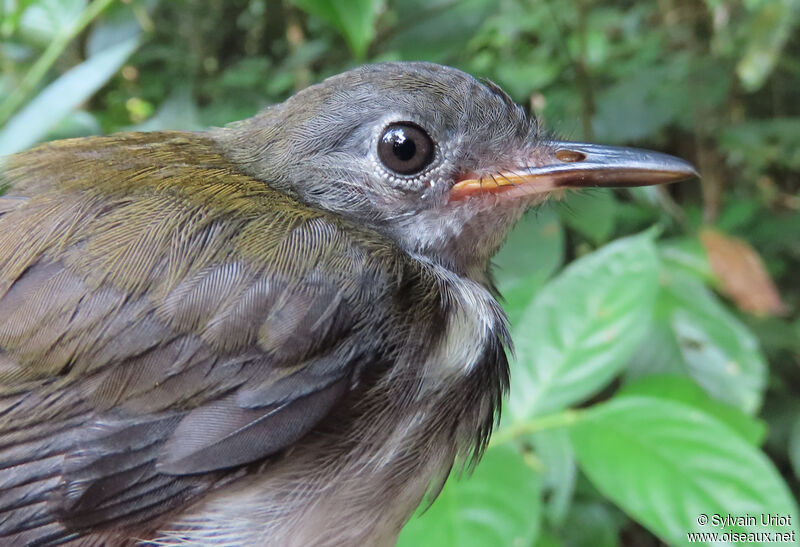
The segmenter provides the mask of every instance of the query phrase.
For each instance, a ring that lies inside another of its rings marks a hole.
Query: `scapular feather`
[[[10,441],[0,453],[0,536],[33,538],[38,528],[44,543],[68,540],[76,530],[130,523],[169,511],[239,472],[240,467],[265,458],[291,445],[313,428],[357,382],[366,361],[381,351],[381,339],[365,336],[364,325],[385,323],[394,301],[393,290],[416,266],[391,251],[391,242],[326,213],[309,209],[250,177],[237,173],[206,139],[166,133],[56,143],[10,158],[4,174],[15,197],[3,199],[0,229],[0,381],[12,409],[14,390],[39,385],[35,414],[8,413],[0,422],[0,437]],[[14,466],[16,481],[1,470],[4,462]],[[158,171],[149,167],[157,160],[163,163]],[[92,176],[63,176],[84,171]],[[373,306],[381,298],[389,306]]]

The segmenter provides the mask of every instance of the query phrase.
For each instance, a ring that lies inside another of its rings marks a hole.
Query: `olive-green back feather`
[[[443,323],[437,283],[430,273],[382,236],[302,204],[239,171],[202,134],[162,133],[61,141],[7,159],[2,177],[10,187],[0,210],[0,513],[8,513],[0,534],[27,541],[49,531],[59,538],[104,523],[130,523],[166,512],[231,474],[226,469],[258,460],[296,441],[332,410],[344,393],[381,374],[401,348],[408,353],[429,346],[436,335],[423,326]],[[42,523],[25,532],[31,508],[40,508]],[[134,474],[118,473],[121,446],[127,467],[140,470]],[[23,483],[18,489],[2,490],[3,480]],[[156,490],[164,495],[155,509],[151,501]],[[131,488],[151,494],[130,498]],[[52,533],[57,519],[66,524]],[[29,509],[18,508],[22,495]]]

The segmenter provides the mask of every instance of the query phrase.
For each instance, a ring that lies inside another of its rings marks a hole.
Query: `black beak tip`
[[[553,143],[555,148],[555,161],[545,168],[561,173],[563,185],[593,186],[624,187],[672,183],[701,177],[698,170],[689,162],[668,154],[635,148],[608,146],[586,143],[557,141]]]

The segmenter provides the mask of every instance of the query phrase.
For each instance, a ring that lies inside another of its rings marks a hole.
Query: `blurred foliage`
[[[800,487],[800,199],[800,0],[463,0],[291,0],[173,1],[143,0],[0,0],[0,153],[13,153],[41,140],[127,130],[196,129],[244,118],[312,83],[362,62],[409,59],[443,62],[496,81],[561,137],[634,144],[665,150],[696,162],[704,178],[670,187],[570,195],[527,215],[498,256],[496,271],[517,342],[510,397],[502,423],[483,462],[470,479],[450,480],[432,508],[406,526],[400,545],[609,545],[687,544],[687,531],[755,531],[746,527],[716,528],[697,524],[698,514],[791,514],[793,528],[758,527],[754,530],[788,532],[798,527],[795,497]]]

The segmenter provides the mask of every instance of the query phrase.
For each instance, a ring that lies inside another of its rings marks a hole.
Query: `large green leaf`
[[[512,323],[516,322],[537,291],[561,264],[564,256],[564,231],[553,209],[547,207],[527,213],[509,235],[506,242],[493,261],[496,283],[504,299],[504,308]]]
[[[781,476],[766,456],[724,425],[696,408],[655,398],[630,396],[616,399],[588,410],[570,431],[580,466],[597,488],[634,518],[671,545],[688,545],[687,532],[773,532],[790,533],[796,529],[798,516],[795,502]],[[790,515],[793,526],[762,526],[759,520],[761,514]],[[737,517],[754,516],[757,524],[722,527],[716,519],[726,515]],[[701,526],[705,515],[709,523]]]
[[[583,399],[605,386],[625,364],[646,333],[658,287],[658,260],[651,232],[619,240],[573,263],[558,277],[541,290],[514,330],[517,355],[512,371],[512,385],[509,406],[511,421],[527,419],[534,415],[558,410]]]
[[[10,119],[0,132],[0,155],[10,154],[25,149],[38,141],[68,114],[86,100],[112,77],[136,48],[139,40],[134,38],[125,41],[92,56],[79,65],[69,70],[48,86],[19,112]]]
[[[353,53],[357,58],[361,59],[365,56],[367,48],[374,37],[374,22],[379,4],[379,0],[347,0],[343,1],[325,0],[292,0],[295,4],[306,12],[322,19],[337,29],[344,37]]]
[[[758,446],[763,442],[766,435],[766,425],[761,421],[744,413],[738,408],[711,398],[708,393],[687,377],[674,375],[649,375],[627,384],[617,393],[615,397],[628,396],[646,396],[675,401],[698,409],[715,418],[735,431],[745,440],[754,446]]]
[[[143,13],[154,10],[157,0],[137,0],[135,8],[131,3],[121,2],[112,4],[92,26],[87,36],[85,48],[87,57],[91,57],[126,40],[137,38],[142,30],[142,24],[138,18],[135,9],[144,10],[139,13],[138,17],[143,17]]]
[[[716,281],[706,252],[698,237],[682,237],[659,242],[658,249],[662,263],[666,268],[689,275],[708,283]]]
[[[440,495],[431,507],[421,515],[413,517],[403,530],[398,541],[398,547],[469,547],[531,545],[537,536],[540,520],[540,481],[535,471],[525,463],[521,455],[507,447],[497,447],[489,449],[471,477],[458,479],[451,476]]]
[[[632,368],[634,375],[651,372],[659,357],[653,354],[660,353],[664,360],[656,371],[688,374],[711,395],[752,414],[760,406],[766,382],[767,367],[754,336],[702,283],[682,275],[665,274],[655,311],[652,338],[648,336],[644,350],[652,359],[638,353]]]

